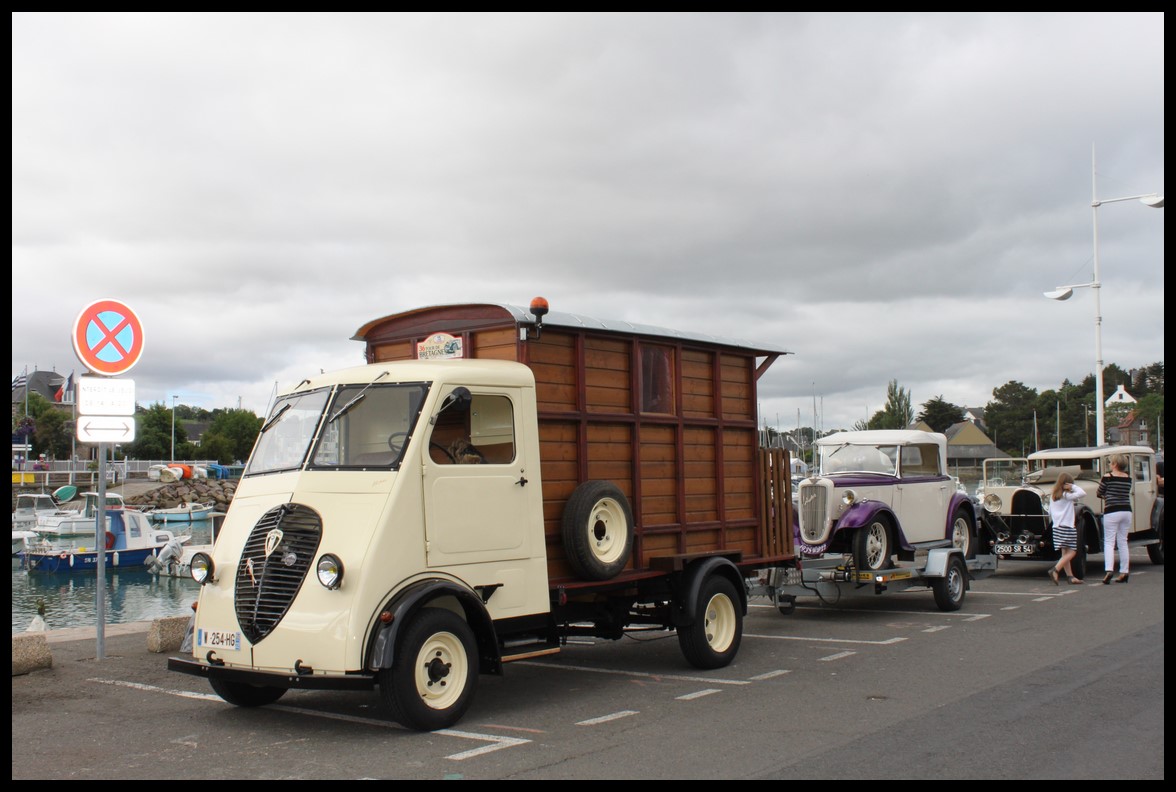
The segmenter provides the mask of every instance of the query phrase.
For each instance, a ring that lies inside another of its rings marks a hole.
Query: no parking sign
[[[133,311],[118,300],[104,299],[92,303],[83,309],[75,322],[73,333],[73,343],[76,353],[83,364],[93,372],[109,376],[122,374],[130,370],[138,361],[143,351],[144,335],[140,321]]]

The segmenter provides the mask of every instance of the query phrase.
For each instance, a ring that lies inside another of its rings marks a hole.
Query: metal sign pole
[[[96,659],[100,660],[104,659],[105,590],[106,530],[106,443],[100,441],[98,445],[99,459],[99,471],[98,502],[95,529],[95,544],[97,563],[97,576],[95,597],[96,605]]]

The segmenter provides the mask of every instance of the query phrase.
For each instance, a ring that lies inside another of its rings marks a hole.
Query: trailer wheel
[[[796,596],[780,596],[777,605],[780,614],[786,616],[791,615],[795,612],[796,606]]]
[[[458,722],[472,702],[477,680],[476,641],[472,630],[464,620],[449,610],[427,607],[414,616],[405,631],[392,666],[379,672],[378,681],[382,701],[396,720],[407,727],[422,731],[431,731],[449,727]]]
[[[973,559],[976,555],[977,544],[973,528],[973,521],[969,519],[968,512],[963,508],[959,508],[953,517],[952,544],[962,550],[966,559]]]
[[[932,588],[936,604],[941,611],[955,611],[960,609],[966,594],[967,586],[967,571],[963,560],[957,555],[953,555],[949,562],[944,577],[932,580]]]
[[[892,554],[890,533],[887,525],[881,518],[877,518],[864,528],[858,530],[853,539],[854,560],[859,570],[873,572],[888,568]]]
[[[590,580],[609,580],[623,570],[629,561],[634,540],[634,529],[632,512],[626,497],[615,484],[605,481],[589,481],[580,485],[574,490],[565,507],[562,522],[562,537],[570,565],[580,577]]]
[[[281,698],[286,692],[285,688],[257,686],[210,677],[209,681],[213,691],[225,701],[239,707],[258,707],[270,704]]]
[[[678,629],[679,644],[685,659],[699,669],[713,669],[727,666],[736,655],[741,641],[743,616],[738,593],[730,580],[720,575],[711,575],[700,589],[694,621],[692,625]]]

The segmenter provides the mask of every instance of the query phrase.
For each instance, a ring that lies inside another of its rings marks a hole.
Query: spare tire
[[[615,484],[605,481],[590,481],[577,486],[565,506],[562,519],[562,538],[569,562],[576,574],[585,579],[600,581],[613,578],[625,568],[631,557],[634,540],[634,521],[628,500]]]

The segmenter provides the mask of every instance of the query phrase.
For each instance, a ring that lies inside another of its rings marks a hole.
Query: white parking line
[[[841,659],[855,655],[857,652],[849,651],[845,651],[839,653],[821,658],[819,658],[819,662],[827,662]]]
[[[721,692],[717,689],[706,689],[676,697],[676,700],[685,701],[695,700],[702,697]]]
[[[584,726],[598,725],[599,724],[638,714],[638,711],[626,710],[625,710],[596,718],[590,719],[576,723],[575,725]]]
[[[531,743],[531,740],[521,738],[474,733],[450,729],[443,729],[433,733],[460,738],[486,741],[492,744],[443,757],[455,761],[461,761],[505,748]]]
[[[761,681],[777,677],[778,676],[789,674],[791,671],[787,669],[781,669],[750,677],[754,681]]]
[[[665,674],[660,674],[612,669],[607,669],[557,664],[532,661],[515,661],[511,665],[522,665],[557,670],[580,671],[595,673],[657,679],[677,680],[732,685],[747,685],[752,683],[745,680],[734,680],[718,678]]]
[[[923,630],[924,633],[933,633],[944,630],[950,629],[950,626],[942,625],[928,628]]]
[[[465,739],[481,740],[491,744],[451,755],[444,758],[459,761],[510,747],[526,744],[532,740],[520,738],[468,732],[450,729],[443,729],[432,733]],[[400,724],[392,721],[362,717],[278,704],[274,704],[267,707],[269,709],[332,720],[400,730],[407,730]],[[124,687],[151,692],[157,692],[180,697],[224,702],[219,696],[164,688],[119,680],[91,678],[90,682]]]
[[[906,637],[896,637],[878,641],[850,639],[830,638],[823,638],[799,636],[771,635],[745,633],[744,638],[757,638],[781,640],[790,640],[814,642],[844,643],[855,644],[880,645],[889,645],[908,640]]]

